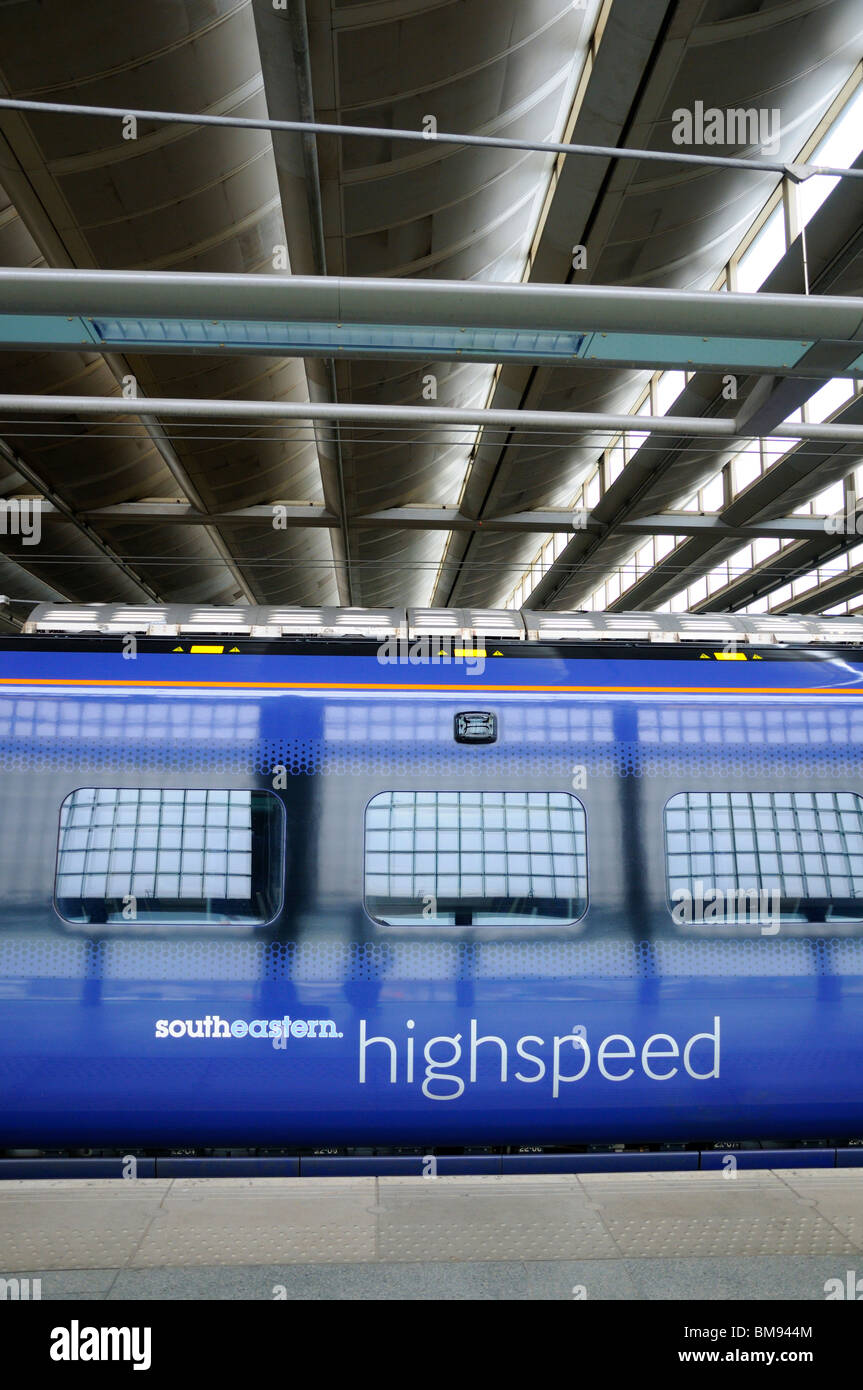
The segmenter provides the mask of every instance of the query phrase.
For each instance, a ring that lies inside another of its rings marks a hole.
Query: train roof
[[[663,614],[639,612],[603,613],[493,609],[312,607],[76,604],[39,603],[26,614],[14,614],[11,600],[0,599],[0,611],[5,615],[7,631],[20,631],[26,635],[95,637],[128,635],[163,637],[204,634],[256,638],[387,639],[416,640],[424,637],[548,642],[707,643],[713,644],[863,646],[863,616],[826,617],[790,614],[755,615],[700,613]]]

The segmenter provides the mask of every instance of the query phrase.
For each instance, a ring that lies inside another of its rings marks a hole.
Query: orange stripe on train
[[[137,680],[69,678],[38,678],[0,677],[0,685],[33,686],[63,686],[104,687],[281,690],[349,690],[430,692],[441,691],[463,694],[481,693],[648,694],[764,695],[863,695],[863,686],[815,687],[803,688],[668,686],[612,686],[594,685],[574,686],[552,685],[472,685],[321,682],[244,682]]]

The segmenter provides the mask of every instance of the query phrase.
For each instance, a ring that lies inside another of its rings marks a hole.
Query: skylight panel
[[[847,378],[832,378],[807,401],[806,411],[808,422],[820,423],[835,413],[854,396],[854,382]]]
[[[845,500],[844,486],[843,482],[839,481],[827,487],[812,499],[813,511],[815,515],[830,516],[843,509]]]
[[[786,250],[784,212],[781,202],[770,215],[737,264],[737,291],[742,292],[752,292],[757,290],[784,255]]]
[[[724,500],[724,487],[723,472],[719,471],[704,487],[701,493],[702,509],[707,512],[719,512],[722,508]]]
[[[760,477],[762,470],[761,444],[759,440],[754,439],[748,442],[732,462],[732,492],[735,497],[741,493]]]
[[[830,130],[809,157],[808,162],[842,168],[850,168],[863,150],[863,86],[861,86],[837,118]],[[813,176],[800,185],[798,191],[798,203],[801,221],[805,226],[840,181],[837,177]]]
[[[686,380],[684,371],[667,371],[659,375],[655,385],[656,414],[661,415],[666,414],[670,407],[685,388]]]

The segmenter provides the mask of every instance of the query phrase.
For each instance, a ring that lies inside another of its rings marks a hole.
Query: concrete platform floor
[[[720,1173],[494,1177],[298,1179],[12,1181],[0,1183],[0,1276],[41,1278],[43,1299],[609,1299],[825,1299],[825,1281],[863,1270],[863,1170],[809,1170]]]

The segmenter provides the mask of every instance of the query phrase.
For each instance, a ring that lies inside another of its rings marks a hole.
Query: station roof
[[[0,109],[0,473],[0,501],[40,500],[38,541],[0,507],[0,587],[14,599],[47,602],[422,610],[639,611],[846,614],[863,607],[863,476],[859,480],[862,178],[810,176],[812,162],[863,172],[863,18],[856,0],[828,0],[816,8],[774,0],[469,0],[179,0],[119,10],[107,0],[45,0],[38,6],[0,5],[0,96],[23,101],[375,128],[375,136]],[[715,166],[434,139],[436,130],[514,142],[675,152],[679,112],[741,113],[723,142],[685,149],[739,161]],[[267,413],[175,415],[167,401],[268,406]],[[65,399],[63,412],[33,409],[33,397]],[[370,408],[370,417],[330,415],[329,406]],[[386,136],[401,129],[426,132],[422,142]],[[537,412],[571,418],[544,430]],[[840,429],[793,435],[827,420]],[[397,413],[427,405],[426,420]]]

